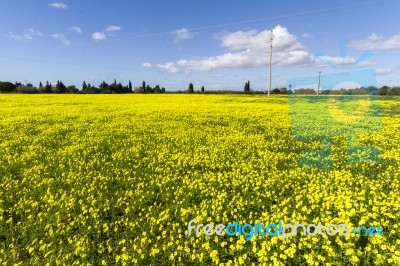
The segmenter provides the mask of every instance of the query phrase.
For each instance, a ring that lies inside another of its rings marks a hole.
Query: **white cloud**
[[[67,39],[66,39],[64,35],[60,34],[56,33],[58,34],[52,34],[51,36],[55,39],[62,43],[62,44],[66,46],[70,46],[71,45],[71,41],[70,41]]]
[[[399,35],[395,35],[389,38],[385,38],[381,36],[375,35],[377,34],[371,34],[367,39],[354,41],[349,44],[349,47],[352,48],[359,50],[373,50],[378,51],[393,50],[400,49],[400,33]]]
[[[301,37],[307,39],[314,38],[314,36],[308,33],[303,33]]]
[[[245,51],[236,53],[227,53],[222,55],[207,57],[207,58],[188,60],[184,59],[177,62],[178,65],[185,68],[189,70],[206,71],[218,68],[240,68],[261,66],[261,65],[265,64],[265,59],[259,58],[261,57],[256,58],[254,53],[250,49]]]
[[[14,40],[19,41],[28,41],[33,40],[34,37],[39,36],[39,37],[44,36],[41,32],[38,31],[31,28],[29,30],[23,34],[19,35],[12,32],[9,32],[6,36]]]
[[[379,75],[388,75],[394,72],[393,71],[393,70],[389,68],[379,68],[377,69],[376,70],[376,74]]]
[[[176,73],[180,70],[176,67],[175,63],[171,62],[169,62],[165,64],[157,64],[156,66],[161,69],[169,73]]]
[[[269,49],[270,43],[271,32],[267,30],[260,32],[256,30],[251,30],[249,31],[239,31],[232,33],[223,33],[216,37],[221,41],[221,46],[231,50],[250,49],[258,51],[264,51]],[[304,47],[298,42],[296,37],[288,32],[287,28],[278,26],[273,29],[273,36],[274,38],[273,42],[274,52],[295,51],[304,50]]]
[[[377,63],[372,61],[364,61],[362,62],[357,64],[355,67],[361,69],[361,68],[365,68],[372,67],[377,65]]]
[[[92,39],[96,41],[100,41],[105,40],[107,39],[107,35],[106,37],[105,33],[101,32],[96,32],[92,34]]]
[[[146,62],[142,64],[142,67],[147,68],[152,68],[152,64],[147,62]]]
[[[196,59],[183,59],[178,61],[177,65],[185,68],[189,70],[206,71],[218,68],[243,68],[258,67],[267,65],[268,61],[270,41],[270,31],[267,30],[260,32],[256,30],[240,31],[231,33],[227,32],[220,34],[216,37],[220,42],[221,46],[233,52],[231,52],[219,55]],[[274,28],[273,55],[273,63],[279,65],[306,65],[315,63],[314,56],[307,52],[303,46],[298,42],[296,37],[288,32],[286,28],[278,26]]]
[[[110,26],[108,26],[104,31],[100,32],[96,32],[92,34],[92,39],[96,41],[100,41],[108,39],[106,38],[114,35],[112,34],[115,32],[121,31],[123,27],[122,26],[118,26],[112,25]]]
[[[185,28],[183,28],[176,30],[174,33],[175,37],[175,41],[179,41],[188,40],[194,38],[196,34],[192,32]]]
[[[68,7],[65,3],[59,2],[53,2],[55,3],[51,3],[50,6],[54,8],[61,9],[68,9]]]
[[[110,26],[108,26],[105,31],[108,32],[114,32],[121,31],[123,27],[122,26],[118,26],[112,25]]]
[[[316,58],[316,60],[325,64],[330,65],[349,65],[357,63],[355,58],[350,56],[340,57],[334,57],[326,55],[322,56],[320,56]]]
[[[257,67],[266,67],[269,62],[269,52],[271,33],[269,30],[260,31],[256,30],[250,30],[246,31],[224,32],[215,36],[219,42],[221,47],[225,48],[227,52],[219,55],[197,58],[187,58],[161,65],[156,65],[158,67],[178,72],[178,68],[180,69],[196,71],[210,71],[214,69],[223,68],[239,69]],[[276,26],[273,30],[273,49],[272,64],[280,66],[320,66],[324,64],[332,66],[354,66],[359,63],[357,59],[351,56],[346,56],[342,57],[326,55],[317,57],[308,51],[299,41],[297,37],[289,32],[287,28],[280,26]],[[311,36],[303,34],[304,39]]]
[[[82,30],[80,27],[74,26],[75,27],[71,27],[71,30],[79,34],[82,34],[83,31]]]

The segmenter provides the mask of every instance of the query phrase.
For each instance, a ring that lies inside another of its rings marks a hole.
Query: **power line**
[[[239,26],[247,24],[263,24],[268,21],[274,21],[272,20],[282,19],[301,18],[301,17],[314,15],[315,16],[322,16],[334,12],[353,10],[371,6],[378,4],[380,5],[384,2],[393,1],[391,0],[375,0],[360,4],[356,4],[346,5],[330,8],[311,10],[300,12],[282,15],[263,18],[226,23],[200,27],[188,29],[191,31],[198,32],[206,32],[221,28],[232,26]],[[133,40],[143,40],[157,38],[167,36],[175,33],[175,31],[166,31],[168,32],[163,32],[151,34],[135,36],[130,36],[119,38],[108,39],[103,41],[97,43],[103,43],[116,41]]]
[[[248,24],[261,24],[265,22],[278,19],[282,19],[299,18],[304,16],[315,15],[324,15],[333,12],[345,11],[349,10],[358,9],[363,7],[367,7],[379,4],[381,5],[384,2],[393,1],[391,0],[374,0],[365,3],[359,4],[346,5],[330,8],[312,10],[301,12],[265,18],[261,18],[257,19],[241,21],[202,27],[194,28],[190,29],[191,31],[200,32],[204,32],[211,31],[215,29],[220,28],[231,26],[238,26]],[[95,65],[90,65],[73,63],[54,61],[48,61],[17,57],[13,57],[0,55],[0,58],[29,61],[46,63],[66,65],[86,67],[100,68],[120,70],[136,70],[140,68],[131,68],[111,67]],[[113,41],[136,40],[143,40],[162,37],[167,36],[174,33],[174,31],[170,31],[166,32],[137,36],[131,36],[120,38],[108,39],[105,41],[97,42],[100,43],[105,43]],[[270,93],[271,87],[271,72],[270,74],[270,81],[268,94]],[[270,61],[272,58],[272,38],[271,41],[271,46]],[[83,43],[77,43],[77,46],[82,45],[89,42],[85,42]]]
[[[140,68],[131,68],[115,67],[111,67],[96,65],[83,64],[64,62],[56,61],[42,60],[26,58],[16,57],[6,56],[0,55],[0,58],[16,60],[27,61],[42,63],[51,64],[58,64],[63,65],[78,66],[83,67],[100,68],[107,69],[122,70],[126,70],[130,71],[135,70],[139,70],[139,69]],[[143,70],[144,69],[140,69],[141,70]]]

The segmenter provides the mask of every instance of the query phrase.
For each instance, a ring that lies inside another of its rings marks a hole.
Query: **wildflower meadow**
[[[315,167],[306,163],[324,159],[311,150],[320,148],[325,144],[317,138],[309,138],[300,132],[310,132],[310,127],[315,127],[318,136],[324,136],[331,120],[321,119],[317,111],[296,124],[297,135],[293,134],[293,125],[288,97],[283,95],[201,95],[175,94],[135,95],[20,95],[0,94],[0,264],[5,265],[400,265],[400,167],[400,98],[385,96],[372,99],[374,106],[380,106],[379,124],[374,131],[357,131],[356,143],[375,146],[379,160],[361,160],[368,154],[354,150],[351,155],[359,161],[348,160],[349,138],[339,132],[331,138],[329,162],[323,167]],[[351,227],[374,226],[382,228],[382,235],[351,234],[347,235],[292,235],[285,238],[257,234],[248,240],[245,235],[212,235],[188,233],[188,224],[192,219],[197,224],[263,223],[347,224]],[[299,104],[313,113],[319,104],[305,97]],[[379,123],[372,119],[366,125]]]

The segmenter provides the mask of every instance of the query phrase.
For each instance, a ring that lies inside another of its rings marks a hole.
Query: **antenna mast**
[[[317,97],[319,95],[320,87],[320,83],[321,71],[319,71],[319,77],[318,84],[317,93]]]
[[[271,29],[270,32],[271,32],[270,41],[270,52],[269,69],[269,83],[268,92],[268,96],[270,96],[271,89],[272,73],[272,57],[273,41],[273,29]]]

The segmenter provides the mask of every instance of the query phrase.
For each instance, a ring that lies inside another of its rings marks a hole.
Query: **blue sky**
[[[152,85],[160,84],[170,90],[185,90],[192,81],[197,89],[204,85],[208,90],[227,89],[242,90],[246,80],[250,80],[253,89],[260,90],[267,88],[270,29],[273,29],[273,64],[272,87],[285,86],[286,81],[298,77],[316,76],[322,70],[322,77],[335,73],[359,70],[365,68],[374,69],[379,85],[400,85],[400,24],[398,17],[400,2],[395,0],[349,1],[287,1],[232,1],[222,0],[162,1],[150,0],[82,1],[6,0],[1,3],[0,16],[0,80],[28,82],[36,85],[40,82],[62,80],[66,85],[75,84],[80,88],[83,80],[97,86],[102,81],[112,82],[114,78],[125,85],[130,79],[134,86],[139,86],[143,80]],[[360,61],[356,60],[366,51],[370,51],[372,56]]]

